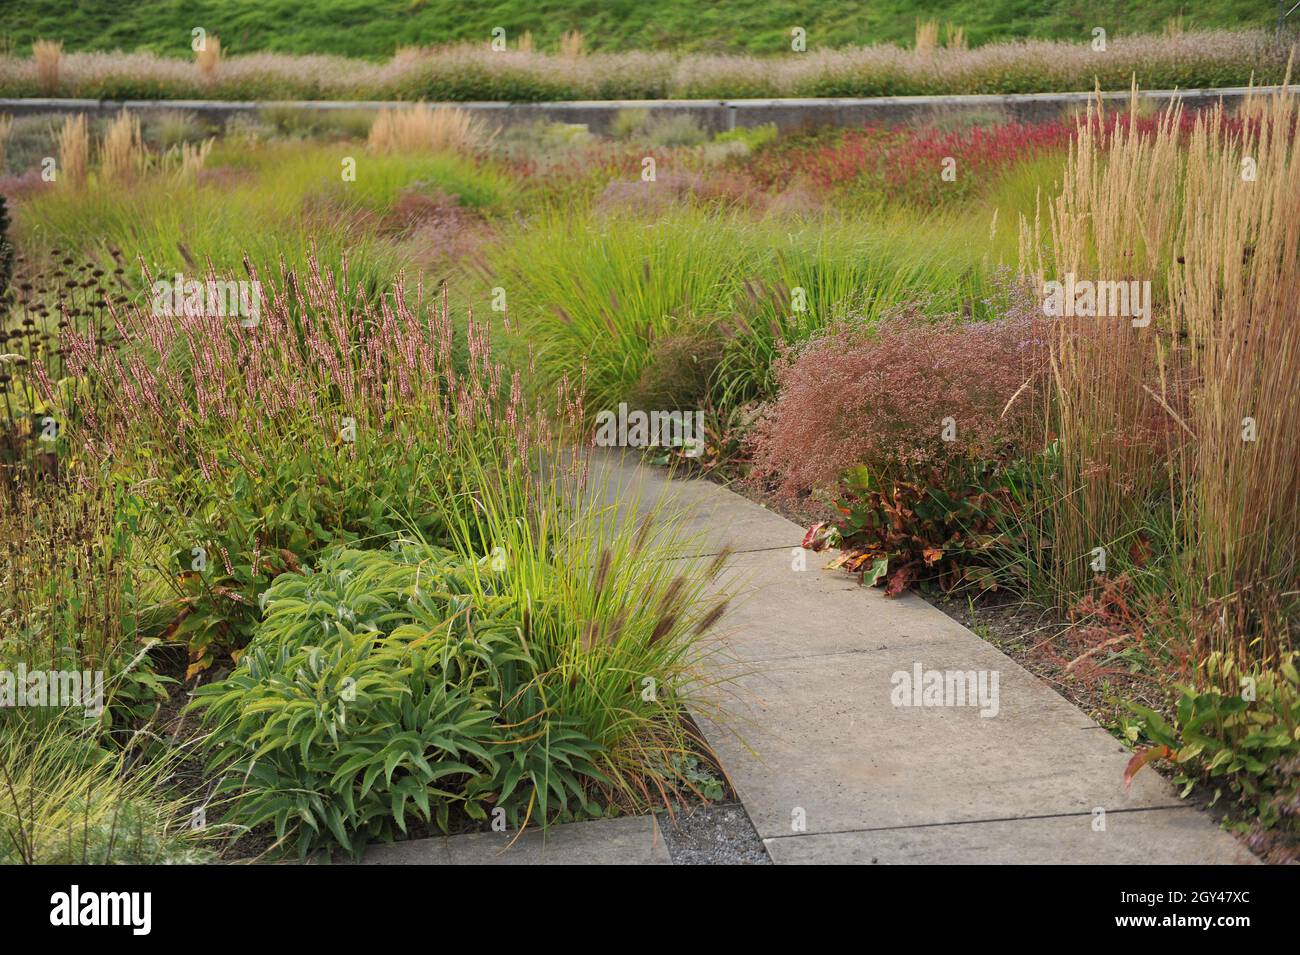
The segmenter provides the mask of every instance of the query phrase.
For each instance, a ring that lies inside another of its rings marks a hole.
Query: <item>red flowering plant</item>
[[[822,190],[885,195],[923,205],[933,205],[963,197],[1015,163],[1066,146],[1074,133],[1074,124],[1058,121],[1044,124],[1009,123],[952,130],[926,128],[870,126],[860,129],[796,138],[762,151],[747,163],[751,176],[769,188],[785,187],[800,180]],[[950,160],[951,170],[944,174]]]
[[[994,182],[998,176],[1022,161],[1065,150],[1078,134],[1080,121],[1068,118],[1042,123],[1009,122],[953,128],[870,125],[860,129],[818,131],[773,142],[742,162],[750,176],[765,189],[783,189],[801,181],[821,190],[860,196],[885,196],[923,206],[933,206],[964,198]],[[1160,122],[1158,117],[1134,117],[1119,110],[1085,120],[1098,126],[1106,143],[1117,124],[1132,125],[1143,135],[1152,135]],[[1187,110],[1178,116],[1180,134],[1189,135],[1195,124],[1195,113]],[[1222,121],[1230,128],[1239,127],[1244,120],[1225,116]]]
[[[1041,408],[1036,401],[1048,357],[1048,324],[1036,311],[1027,290],[1016,288],[995,306],[1002,317],[989,322],[931,321],[913,304],[873,327],[842,323],[785,358],[778,372],[779,396],[757,426],[753,444],[755,477],[774,483],[778,496],[834,487],[837,518],[812,526],[803,544],[810,549],[840,548],[836,564],[861,574],[865,584],[885,583],[886,593],[894,596],[917,584],[933,584],[947,590],[965,585],[988,591],[999,587],[998,553],[1007,543],[1007,511],[1016,505],[1011,483],[1029,451]]]

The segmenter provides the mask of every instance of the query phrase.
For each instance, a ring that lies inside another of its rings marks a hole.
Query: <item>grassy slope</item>
[[[390,55],[397,46],[488,38],[493,27],[504,26],[512,40],[520,31],[531,30],[540,49],[549,49],[563,30],[582,29],[588,48],[774,52],[788,50],[791,26],[807,29],[809,48],[889,41],[911,43],[918,16],[963,25],[972,44],[1015,37],[1088,39],[1093,26],[1104,26],[1112,35],[1159,31],[1170,18],[1182,12],[1187,27],[1230,27],[1272,25],[1277,8],[1267,0],[1210,0],[1190,5],[1184,0],[964,0],[924,3],[913,0],[875,0],[871,3],[801,2],[794,0],[733,0],[705,3],[695,0],[481,0],[243,0],[57,0],[47,3],[0,0],[0,34],[23,52],[35,38],[62,38],[68,50],[152,49],[157,52],[189,56],[190,29],[200,26],[219,35],[228,51],[322,52],[377,57]]]

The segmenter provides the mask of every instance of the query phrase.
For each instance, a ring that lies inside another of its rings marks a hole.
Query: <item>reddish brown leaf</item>
[[[1149,560],[1152,550],[1150,538],[1143,532],[1139,532],[1135,537],[1129,547],[1128,555],[1134,566],[1139,567],[1145,566]]]
[[[159,637],[163,641],[168,641],[172,639],[181,625],[193,610],[192,606],[186,606],[167,626]]]
[[[914,575],[914,565],[907,565],[890,573],[884,592],[885,596],[890,597],[898,596],[908,588]]]
[[[1159,745],[1135,752],[1127,765],[1123,775],[1124,784],[1126,791],[1130,788],[1134,777],[1141,768],[1154,759],[1168,758],[1173,755],[1173,751],[1167,745]]]

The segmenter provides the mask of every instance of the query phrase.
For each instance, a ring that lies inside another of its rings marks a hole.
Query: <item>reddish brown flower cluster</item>
[[[931,321],[913,305],[872,328],[844,322],[788,357],[778,370],[779,398],[758,425],[754,442],[754,476],[776,480],[783,494],[832,485],[845,469],[864,463],[874,471],[889,473],[941,462],[956,454],[990,458],[1023,441],[1031,418],[1038,412],[1030,387],[1047,367],[1050,327],[1026,294],[1017,293],[1002,319],[986,322]]]

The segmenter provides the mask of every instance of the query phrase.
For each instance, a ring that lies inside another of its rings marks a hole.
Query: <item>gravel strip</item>
[[[725,865],[771,865],[772,860],[743,807],[738,802],[677,810],[673,819],[663,812],[657,816],[672,863],[682,865],[720,864]]]

